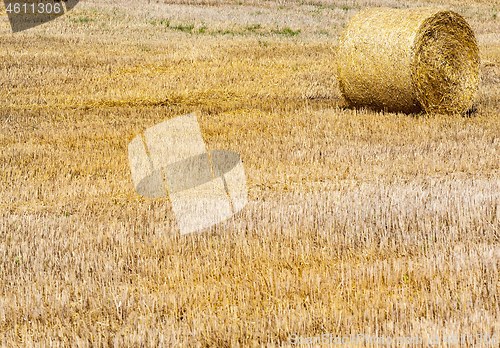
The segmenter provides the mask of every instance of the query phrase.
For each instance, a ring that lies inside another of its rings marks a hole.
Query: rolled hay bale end
[[[460,15],[452,11],[427,8],[398,9],[380,8],[372,8],[360,12],[351,19],[341,38],[337,54],[339,87],[348,105],[352,107],[370,107],[374,109],[412,113],[424,110],[428,113],[455,114],[463,114],[471,108],[477,93],[480,69],[479,49],[472,29]]]

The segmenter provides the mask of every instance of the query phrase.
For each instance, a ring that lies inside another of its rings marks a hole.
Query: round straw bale
[[[338,52],[338,75],[340,90],[349,106],[354,107],[366,106],[380,110],[410,112],[418,112],[423,110],[428,113],[463,114],[471,108],[478,88],[480,59],[478,46],[472,29],[462,17],[455,12],[428,8],[399,9],[379,8],[371,8],[360,12],[352,18],[341,37]]]

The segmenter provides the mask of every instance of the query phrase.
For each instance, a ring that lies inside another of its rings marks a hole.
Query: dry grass
[[[0,285],[0,340],[2,347],[73,346],[87,347],[156,346],[290,346],[292,333],[302,336],[363,334],[393,336],[477,335],[500,334],[499,244],[500,172],[500,53],[498,7],[492,3],[367,2],[276,3],[255,1],[214,6],[165,5],[161,3],[84,1],[68,16],[18,35],[9,34],[7,21],[0,22]],[[477,110],[466,117],[423,116],[345,109],[337,87],[335,49],[343,25],[360,9],[370,5],[405,7],[427,5],[451,9],[465,16],[478,36],[482,63]],[[127,144],[136,134],[163,120],[196,110],[207,148],[235,150],[241,155],[247,176],[250,204],[232,220],[202,233],[182,237],[172,234],[173,216],[166,199],[144,199],[134,192],[127,157]]]

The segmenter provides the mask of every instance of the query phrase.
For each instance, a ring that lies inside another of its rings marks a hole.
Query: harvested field
[[[500,242],[500,85],[500,7],[493,2],[373,1],[170,1],[82,0],[72,12],[48,24],[12,35],[4,10],[0,28],[0,345],[7,347],[57,346],[64,347],[255,347],[294,346],[294,339],[327,335],[342,337],[352,335],[423,338],[412,345],[426,347],[430,338],[439,336],[441,346],[454,337],[469,346],[500,337]],[[478,41],[481,69],[476,108],[467,115],[407,114],[347,108],[340,93],[336,72],[338,39],[350,19],[361,10],[374,5],[394,8],[431,7],[458,12],[471,25]],[[171,234],[175,221],[167,198],[147,199],[135,193],[127,157],[128,142],[146,129],[167,119],[195,111],[199,114],[198,120],[207,148],[231,150],[241,154],[249,191],[249,204],[232,219],[202,233],[182,236]],[[369,342],[361,341],[347,346],[370,346]]]

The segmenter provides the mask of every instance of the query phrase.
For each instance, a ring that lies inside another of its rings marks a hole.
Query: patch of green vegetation
[[[326,5],[321,3],[317,3],[312,1],[308,2],[303,1],[298,5],[305,6],[303,5],[313,6],[317,8],[319,10],[327,9],[331,10],[335,10],[341,8],[342,10],[347,11],[351,9],[361,9],[361,5],[347,6],[340,7],[333,5]]]
[[[329,35],[329,32],[325,30],[321,30],[317,32],[317,34],[324,35]]]
[[[250,15],[254,15],[255,16],[260,15],[264,12],[260,11],[255,11],[257,12],[250,13]]]
[[[260,46],[267,47],[268,45],[267,41],[262,41],[260,40],[258,41]]]
[[[153,19],[148,22],[148,23],[154,26],[164,26],[170,29],[184,32],[192,34],[194,28],[194,24],[188,23],[190,24],[185,24],[171,25],[171,23],[170,19]],[[203,25],[198,31],[198,33],[205,33],[206,29],[207,29],[205,25]]]
[[[243,35],[254,34],[263,35],[270,34],[265,32],[260,31],[258,30],[263,29],[261,25],[262,24],[251,24],[253,25],[246,26],[241,29],[241,30],[237,31],[228,29],[224,30],[220,29],[211,33],[211,35]]]
[[[138,49],[143,52],[150,52],[151,50],[151,48],[146,46],[139,46]]]
[[[311,6],[317,7],[318,10],[328,9],[332,10],[336,9],[336,7],[332,5],[327,5],[320,3],[316,3],[311,1],[309,2],[302,1],[299,5],[302,6],[306,5]]]
[[[273,30],[272,32],[276,34],[282,35],[290,37],[295,36],[299,34],[300,34],[301,30],[293,31],[292,29],[288,28],[284,28],[280,30]]]
[[[245,30],[253,32],[258,29],[261,29],[261,24],[255,24],[248,26],[244,27]]]
[[[194,25],[192,24],[184,25],[180,24],[176,26],[170,26],[171,29],[177,30],[188,33],[192,33],[193,28],[194,30]]]
[[[228,30],[218,30],[214,32],[212,32],[212,35],[218,35],[216,34],[223,35],[235,35],[234,31]]]
[[[86,17],[76,17],[78,18],[67,17],[74,23],[88,23],[93,21],[93,19]]]

